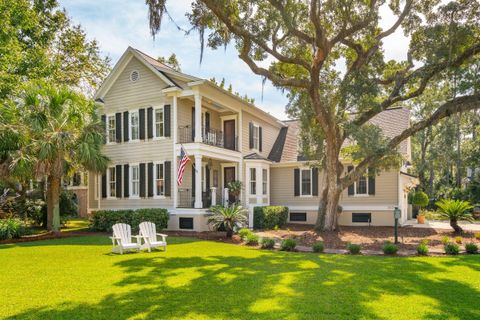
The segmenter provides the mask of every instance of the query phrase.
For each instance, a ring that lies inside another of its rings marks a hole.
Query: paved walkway
[[[431,220],[425,222],[425,224],[418,224],[416,218],[415,220],[411,219],[413,220],[409,220],[402,226],[405,227],[423,228],[434,229],[443,229],[452,230],[452,228],[449,223],[449,221]],[[480,230],[480,223],[476,222],[475,223],[471,223],[463,221],[462,221],[458,223],[463,230],[466,231],[479,232]]]

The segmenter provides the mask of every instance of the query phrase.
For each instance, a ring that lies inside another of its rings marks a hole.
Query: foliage
[[[416,191],[413,196],[412,200],[412,204],[419,207],[424,207],[428,205],[429,204],[429,200],[428,196],[425,192],[421,191]]]
[[[17,218],[8,218],[6,219],[0,219],[0,240],[10,239],[15,238],[19,238],[24,235],[28,233],[28,230],[23,221]]]
[[[245,239],[248,235],[254,233],[248,228],[241,228],[238,232],[239,235],[242,240],[246,240]]]
[[[455,242],[458,244],[462,244],[463,238],[460,236],[456,236],[455,238]]]
[[[430,241],[429,239],[422,239],[420,242],[420,244],[427,245],[431,242]]]
[[[295,240],[291,238],[286,238],[288,239],[283,239],[280,245],[280,250],[285,251],[295,251],[296,246],[297,244],[296,240]]]
[[[264,249],[273,249],[275,245],[275,240],[271,238],[264,237],[260,239],[261,248]]]
[[[396,245],[392,243],[389,242],[385,243],[382,249],[384,253],[384,254],[393,255],[397,253],[398,249],[399,249],[397,245]]]
[[[259,206],[254,208],[254,229],[274,229],[275,227],[280,228],[284,227],[287,223],[289,211],[288,207],[282,206]]]
[[[444,249],[446,254],[453,255],[458,255],[460,250],[458,244],[449,242],[450,243],[445,244]]]
[[[324,250],[324,243],[322,241],[318,241],[320,242],[317,242],[312,246],[313,252],[318,253],[322,253]]]
[[[166,209],[156,208],[147,208],[149,209],[125,210],[99,210],[92,213],[90,217],[90,228],[97,231],[103,231],[112,232],[112,227],[114,224],[121,223],[129,224],[132,228],[132,232],[138,232],[140,223],[146,221],[152,222],[156,225],[157,231],[161,230],[167,227],[169,218],[169,214]]]
[[[60,194],[59,206],[60,208],[60,214],[72,216],[77,216],[78,214],[78,204],[75,200],[76,198],[75,194],[72,191],[68,190],[63,190]]]
[[[361,251],[361,246],[358,244],[354,244],[349,242],[346,247],[350,254],[359,254]]]
[[[446,245],[447,244],[450,242],[450,238],[447,236],[443,236],[441,240],[442,244]]]
[[[251,233],[247,235],[245,239],[245,243],[249,245],[258,245],[259,241],[259,236],[254,233]]]
[[[470,254],[474,254],[478,253],[478,247],[476,243],[471,242],[466,244],[465,243],[465,248],[466,252]]]
[[[418,254],[421,255],[427,255],[429,251],[428,246],[426,244],[422,243],[418,245],[416,249]]]
[[[242,187],[242,182],[238,180],[233,180],[235,181],[230,181],[227,185],[227,187],[230,193],[231,193],[236,197],[238,197],[240,194]]]
[[[181,72],[181,67],[180,62],[179,62],[175,53],[173,53],[167,58],[161,56],[157,58],[157,61],[164,64],[169,67],[178,72]]]
[[[461,220],[473,221],[473,215],[467,211],[473,208],[468,201],[454,200],[449,200],[443,199],[443,200],[436,202],[438,209],[439,214],[444,217],[450,219],[450,224],[455,231],[456,232],[461,232],[462,228],[456,223]]]
[[[474,237],[478,240],[480,240],[480,232],[478,232],[474,234]]]
[[[235,204],[229,207],[217,206],[211,207],[207,222],[216,230],[223,226],[227,233],[227,238],[232,238],[233,230],[236,228],[247,224],[248,221],[247,210],[239,205]]]

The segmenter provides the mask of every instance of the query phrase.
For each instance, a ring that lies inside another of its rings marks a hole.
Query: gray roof
[[[264,157],[257,153],[252,153],[250,154],[249,154],[245,156],[244,155],[244,159],[249,160],[263,160],[270,161],[270,160]]]

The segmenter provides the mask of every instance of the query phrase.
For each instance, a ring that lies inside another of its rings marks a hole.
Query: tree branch
[[[300,40],[308,44],[310,44],[314,43],[314,38],[306,33],[295,28],[292,22],[292,19],[287,15],[287,11],[283,5],[281,1],[275,0],[268,0],[272,5],[274,7],[278,10],[281,15],[284,22],[289,32]]]

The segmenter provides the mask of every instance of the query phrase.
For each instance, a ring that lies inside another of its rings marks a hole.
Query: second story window
[[[116,124],[115,115],[109,115],[107,119],[107,138],[108,138],[107,142],[110,143],[116,142]]]
[[[255,195],[256,195],[256,168],[250,168],[250,194]]]
[[[255,125],[253,125],[253,132],[252,130],[253,136],[253,148],[258,150],[259,148],[259,126]]]
[[[115,167],[111,167],[108,169],[108,173],[109,191],[108,196],[113,198],[116,197],[116,169]]]
[[[139,113],[138,111],[134,111],[130,113],[130,140],[139,140]]]
[[[160,109],[155,109],[154,124],[155,133],[155,137],[163,137],[164,135],[164,112],[163,108],[158,108]]]
[[[268,179],[268,174],[267,169],[262,169],[262,193],[263,195],[267,195]]]
[[[311,189],[312,183],[312,170],[310,169],[302,169],[301,172],[301,195],[304,196],[308,196],[312,195],[312,187]]]

